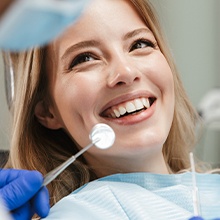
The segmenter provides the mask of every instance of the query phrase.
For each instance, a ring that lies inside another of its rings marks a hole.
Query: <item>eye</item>
[[[143,39],[139,39],[135,41],[132,45],[129,52],[133,51],[134,50],[143,48],[150,47],[155,48],[155,44],[148,40]]]
[[[80,65],[80,64],[94,60],[95,60],[94,56],[90,53],[83,53],[78,55],[73,59],[73,60],[70,65],[69,69],[71,69],[78,65]]]

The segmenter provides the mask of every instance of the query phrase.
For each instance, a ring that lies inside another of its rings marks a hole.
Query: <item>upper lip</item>
[[[120,104],[126,102],[133,100],[137,98],[158,98],[155,95],[150,92],[146,91],[140,91],[142,92],[137,92],[129,93],[119,96],[111,100],[103,106],[100,112],[100,115],[104,114],[102,113],[104,112],[109,108]]]

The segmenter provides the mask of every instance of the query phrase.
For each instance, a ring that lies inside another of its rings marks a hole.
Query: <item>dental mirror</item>
[[[100,123],[101,124],[96,124],[92,129],[89,136],[91,143],[84,148],[82,149],[76,154],[72,156],[67,160],[59,166],[48,173],[44,176],[44,180],[42,186],[45,186],[55,179],[60,173],[64,170],[72,163],[82,154],[94,145],[98,148],[101,149],[106,149],[112,146],[115,140],[115,134],[112,128],[106,124]]]
[[[92,129],[89,137],[92,142],[93,142],[96,147],[102,149],[106,149],[112,146],[115,140],[115,134],[112,128],[105,124],[101,123],[100,124],[96,124]],[[98,141],[96,142],[96,140],[100,140]],[[95,141],[96,143],[94,143]]]

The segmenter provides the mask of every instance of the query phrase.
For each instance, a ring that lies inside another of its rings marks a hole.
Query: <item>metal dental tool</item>
[[[201,216],[200,207],[199,197],[198,192],[198,188],[196,183],[196,179],[195,166],[193,154],[191,151],[189,155],[190,156],[190,160],[192,175],[192,184],[193,190],[192,188],[193,204],[194,212],[194,216]]]
[[[45,186],[55,179],[59,174],[63,171],[81,155],[91,147],[94,145],[98,148],[102,149],[106,149],[112,146],[115,140],[115,134],[112,128],[106,124],[100,123],[101,124],[96,124],[92,129],[89,136],[91,143],[81,150],[76,154],[72,156],[67,160],[59,166],[45,175],[44,180],[42,186]]]
[[[15,77],[12,62],[9,52],[4,52],[3,60],[4,62],[4,73],[5,85],[6,97],[9,110],[11,110],[14,99],[15,87],[14,79]]]

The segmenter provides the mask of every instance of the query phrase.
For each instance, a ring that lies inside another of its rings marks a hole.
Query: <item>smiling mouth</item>
[[[131,115],[137,114],[151,107],[152,105],[156,100],[156,98],[152,97],[148,97],[150,98],[139,98],[125,102],[115,106],[113,106],[109,108],[103,112],[101,114],[102,117],[113,118],[121,118],[126,116]]]

